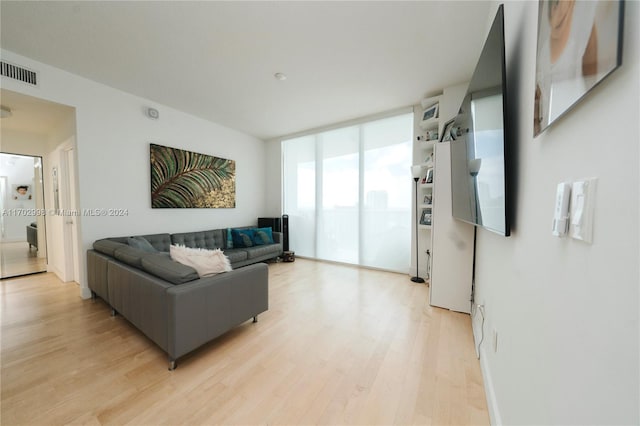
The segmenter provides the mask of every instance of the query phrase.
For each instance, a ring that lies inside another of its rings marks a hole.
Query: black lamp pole
[[[423,278],[419,277],[418,260],[419,260],[418,243],[418,236],[419,238],[418,229],[418,183],[419,177],[414,177],[415,185],[415,205],[416,215],[415,226],[416,256],[416,276],[412,277],[411,280],[413,282],[420,283],[424,283],[425,281]]]

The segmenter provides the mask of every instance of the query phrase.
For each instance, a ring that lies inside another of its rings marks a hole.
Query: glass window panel
[[[302,256],[315,257],[316,213],[315,191],[316,181],[316,160],[315,135],[288,140],[283,142],[283,179],[284,201],[284,213],[289,214],[289,248]]]
[[[319,258],[329,260],[357,264],[358,260],[359,174],[359,127],[353,126],[323,133],[319,135],[322,183],[321,196],[321,207],[318,217],[318,225],[317,254]]]
[[[362,265],[404,272],[410,268],[410,257],[412,180],[410,170],[412,150],[413,124],[413,113],[380,120],[363,125],[364,169],[364,178],[363,187],[365,198],[362,217]]]
[[[410,266],[410,252],[412,181],[410,172],[413,130],[413,113],[402,115],[283,141],[284,212],[289,214],[291,250],[303,256],[386,269],[406,273]]]

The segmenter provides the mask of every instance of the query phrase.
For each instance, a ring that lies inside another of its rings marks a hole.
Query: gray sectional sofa
[[[228,248],[225,229],[207,231],[171,234],[140,235],[153,247],[153,251],[140,249],[129,244],[129,237],[106,238],[94,242],[93,249],[87,251],[88,284],[93,296],[99,296],[112,307],[112,315],[121,314],[168,354],[170,371],[174,369],[178,358],[201,346],[252,317],[255,323],[258,315],[268,309],[268,267],[262,261],[280,256],[282,252],[282,234],[273,232],[274,243],[245,248]],[[195,269],[172,260],[168,253],[171,244],[179,244],[194,248],[222,249],[230,260],[234,270],[210,276],[199,277]]]
[[[37,226],[37,222],[32,222],[31,224],[26,226],[26,229],[27,241],[29,244],[29,248],[33,247],[37,249],[38,247]]]

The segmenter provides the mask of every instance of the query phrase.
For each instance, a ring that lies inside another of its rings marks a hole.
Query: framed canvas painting
[[[158,145],[150,144],[151,191],[151,198],[152,208],[235,208],[235,161],[179,149]]]
[[[593,88],[622,64],[622,41],[624,10],[624,1],[601,0],[597,1],[571,0],[540,0],[539,4],[534,117],[534,137],[539,134],[574,106]]]

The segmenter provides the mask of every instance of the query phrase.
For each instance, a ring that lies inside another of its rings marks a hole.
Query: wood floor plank
[[[249,321],[179,360],[176,371],[167,371],[167,355],[121,316],[110,317],[108,305],[100,300],[81,300],[76,283],[62,283],[50,273],[0,281],[1,334],[0,339],[0,423],[22,425],[75,424],[107,425],[212,424],[246,425],[253,424],[433,424],[480,425],[489,423],[482,378],[474,350],[469,316],[428,306],[429,287],[410,282],[407,276],[297,258],[294,263],[269,264],[269,308],[254,325]]]

